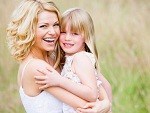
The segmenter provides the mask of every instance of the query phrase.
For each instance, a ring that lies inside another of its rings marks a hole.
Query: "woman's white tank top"
[[[19,91],[22,103],[24,107],[26,112],[29,113],[63,113],[62,108],[62,102],[49,93],[45,91],[43,91],[38,95],[33,97],[26,95],[23,89],[22,85],[21,85]],[[32,60],[32,59],[28,61],[24,67],[22,73],[21,78],[21,82],[22,84],[22,78],[24,74],[24,72],[27,66]]]

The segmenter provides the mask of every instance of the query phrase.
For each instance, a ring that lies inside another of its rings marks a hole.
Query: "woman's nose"
[[[51,27],[50,29],[49,27],[48,34],[52,35],[55,34],[55,31],[53,27]]]

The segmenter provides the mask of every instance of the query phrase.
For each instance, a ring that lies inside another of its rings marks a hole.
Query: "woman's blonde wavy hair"
[[[97,49],[95,43],[95,34],[93,21],[90,15],[89,14],[89,13],[82,9],[78,8],[72,8],[70,9],[69,9],[62,14],[61,27],[61,31],[65,31],[68,21],[70,25],[70,27],[72,32],[75,32],[83,34],[85,39],[85,50],[88,52],[93,53],[94,56],[96,60],[96,66],[95,66],[98,70],[99,72],[100,70],[100,68],[98,62],[98,54]]]
[[[38,19],[38,14],[44,10],[51,12],[55,12],[57,14],[59,22],[61,20],[61,16],[59,11],[55,4],[53,2],[49,2],[42,0],[23,0],[13,13],[11,19],[10,23],[8,24],[7,31],[7,39],[9,48],[12,55],[16,60],[21,61],[28,55],[31,50],[32,45],[35,43],[35,31]],[[57,41],[55,52],[56,52],[55,57],[56,64],[53,66],[56,67],[59,65],[60,59],[60,48],[58,43]]]

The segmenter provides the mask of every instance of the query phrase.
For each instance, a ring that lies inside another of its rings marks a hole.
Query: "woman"
[[[16,60],[20,62],[18,73],[18,77],[19,91],[22,102],[27,113],[62,113],[62,101],[71,106],[75,108],[83,108],[87,103],[87,102],[59,87],[53,87],[45,89],[44,91],[39,89],[40,85],[35,83],[34,75],[38,75],[42,76],[43,75],[36,70],[39,69],[44,69],[46,68],[53,69],[53,66],[60,73],[59,63],[60,59],[60,53],[59,46],[57,41],[60,34],[60,25],[59,27],[60,19],[60,13],[54,3],[37,0],[23,0],[13,13],[11,21],[7,29],[7,34],[8,44],[12,55]],[[104,105],[106,105],[105,110],[108,110],[109,106],[108,100],[106,98],[105,102],[108,102]],[[96,103],[92,110],[95,111],[95,106],[97,105],[102,106]],[[71,100],[68,98],[72,98]]]

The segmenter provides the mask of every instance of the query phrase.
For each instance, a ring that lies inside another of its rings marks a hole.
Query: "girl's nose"
[[[65,40],[70,40],[71,39],[70,34],[67,34],[65,38]]]

